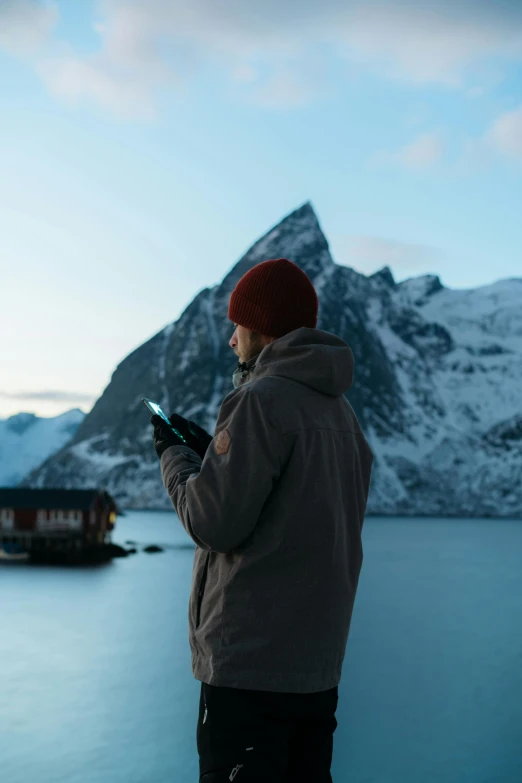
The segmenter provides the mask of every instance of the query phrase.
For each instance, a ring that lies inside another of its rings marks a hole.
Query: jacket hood
[[[334,334],[314,328],[301,327],[279,338],[265,347],[258,356],[249,379],[253,381],[266,376],[280,376],[300,382],[318,391],[335,397],[340,396],[349,390],[353,383],[354,357],[350,346]]]

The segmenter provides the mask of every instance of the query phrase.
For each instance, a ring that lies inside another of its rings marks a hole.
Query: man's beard
[[[261,344],[259,339],[254,338],[250,340],[248,348],[248,356],[244,360],[245,363],[249,361],[256,356],[262,351],[264,346]]]

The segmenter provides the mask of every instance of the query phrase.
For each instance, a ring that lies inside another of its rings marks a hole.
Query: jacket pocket
[[[199,626],[200,621],[201,609],[205,586],[207,577],[210,555],[210,551],[208,551],[201,579],[197,599],[196,618],[195,629]]]

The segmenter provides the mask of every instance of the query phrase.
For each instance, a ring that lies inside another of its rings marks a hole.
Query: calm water
[[[364,560],[341,684],[332,770],[335,783],[519,783],[522,779],[522,522],[492,520],[366,519],[364,531]],[[114,541],[168,544],[171,548],[160,554],[140,553],[94,568],[0,566],[0,780],[4,783],[191,783],[198,781],[196,730],[200,685],[191,674],[187,614],[193,556],[193,545],[173,513],[132,512],[118,520]]]

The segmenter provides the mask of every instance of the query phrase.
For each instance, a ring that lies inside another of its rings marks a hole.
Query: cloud
[[[30,391],[8,392],[0,392],[0,397],[7,399],[30,401],[45,401],[75,403],[91,403],[97,398],[95,394],[88,393],[54,390],[48,390],[44,391]]]
[[[99,37],[99,49],[85,56],[70,49],[57,48],[37,69],[52,92],[69,100],[87,100],[120,113],[151,114],[161,91],[186,83],[206,68],[216,70],[242,91],[265,106],[298,105],[322,93],[314,83],[310,89],[310,61],[319,64],[315,81],[325,88],[333,81],[331,63],[373,70],[384,76],[419,83],[430,82],[479,90],[475,79],[469,84],[470,71],[488,61],[522,60],[522,2],[515,0],[493,3],[489,0],[387,0],[300,0],[219,0],[100,0],[97,6],[99,17],[93,25]],[[18,35],[46,35],[56,12],[53,7],[30,0],[11,0],[6,3],[12,19],[18,20]],[[19,23],[32,13],[34,26]],[[344,69],[337,67],[335,79]]]
[[[445,146],[444,141],[441,131],[423,134],[414,141],[395,152],[390,152],[384,151],[376,154],[373,161],[379,164],[395,163],[411,169],[426,169],[432,166],[443,157]]]
[[[442,254],[438,249],[423,245],[413,244],[371,236],[355,235],[350,235],[343,237],[339,237],[335,243],[335,255],[342,263],[355,267],[367,275],[384,266],[389,266],[398,269],[423,269],[430,268],[441,261]]]
[[[437,132],[424,134],[398,152],[396,156],[397,161],[408,167],[419,168],[425,168],[431,166],[442,157],[444,150],[444,144],[440,133]]]
[[[517,0],[503,0],[502,9],[487,0],[426,0],[420,3],[413,0],[398,0],[394,2],[382,2],[370,0],[370,2],[350,4],[353,13],[348,12],[339,31],[351,51],[366,65],[396,78],[422,83],[430,82],[463,87],[470,67],[479,65],[485,58],[495,58],[520,60],[522,40],[522,4]]]
[[[522,105],[520,107],[512,111],[507,112],[498,117],[487,135],[487,139],[494,148],[504,154],[522,161]]]
[[[33,0],[0,0],[0,48],[16,55],[25,56],[35,54],[49,39],[53,29],[58,20],[58,9],[54,3],[44,3]]]
[[[250,79],[248,98],[250,102],[269,109],[290,109],[308,104],[313,100],[327,100],[335,93],[329,84],[322,63],[312,59],[299,69],[293,68],[290,64],[282,65],[263,81]]]
[[[37,70],[53,95],[71,103],[76,103],[84,98],[123,117],[138,117],[146,119],[154,118],[156,112],[150,82],[140,74],[135,74],[134,78],[128,79],[121,70],[104,62],[104,58],[96,58],[85,60],[71,56],[59,58],[47,58],[37,65]]]
[[[251,92],[251,98],[253,102],[266,108],[291,108],[300,106],[308,103],[314,91],[302,80],[289,70],[285,73],[279,73],[273,76],[264,84]]]

